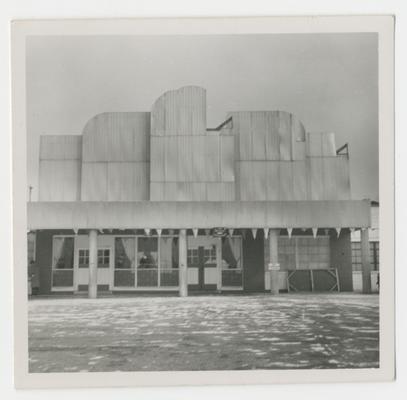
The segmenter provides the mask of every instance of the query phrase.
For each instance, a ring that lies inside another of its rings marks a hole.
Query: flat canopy
[[[217,227],[234,228],[363,228],[370,226],[370,200],[356,201],[270,201],[180,202],[152,201],[130,202],[34,202],[28,203],[28,230],[43,229],[158,229],[211,228]]]

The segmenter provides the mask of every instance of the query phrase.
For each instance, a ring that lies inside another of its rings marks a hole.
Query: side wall
[[[349,291],[353,291],[352,269],[351,248],[351,244],[350,231],[347,229],[342,229],[339,238],[335,234],[330,234],[331,267],[338,269],[339,280],[340,284],[340,290],[345,292]]]

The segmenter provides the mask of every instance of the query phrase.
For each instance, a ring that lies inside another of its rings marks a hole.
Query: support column
[[[370,253],[369,236],[368,229],[361,229],[361,250],[362,272],[362,292],[366,294],[371,293],[371,274]]]
[[[279,294],[279,275],[280,265],[278,261],[278,243],[279,229],[270,229],[269,234],[269,252],[270,250],[269,256],[270,262],[268,267],[270,274],[270,292],[273,296]]]
[[[89,230],[89,274],[88,293],[88,297],[92,299],[97,298],[97,244],[97,236],[98,234],[96,229]]]
[[[188,295],[187,280],[187,237],[185,228],[179,231],[179,293],[180,297],[185,297]]]

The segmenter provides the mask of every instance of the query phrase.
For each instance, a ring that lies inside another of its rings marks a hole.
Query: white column
[[[222,239],[218,237],[216,245],[216,252],[217,270],[217,289],[220,293],[222,286]]]
[[[96,229],[92,229],[89,233],[89,276],[88,293],[88,297],[92,299],[97,298],[97,244],[97,236],[98,234]]]
[[[270,251],[269,255],[270,261],[269,265],[270,279],[270,292],[273,296],[279,294],[279,274],[280,266],[278,260],[278,243],[279,229],[270,229],[269,234],[269,251]]]
[[[370,255],[370,251],[369,238],[368,229],[361,229],[361,250],[362,272],[362,292],[367,294],[371,292],[371,272]]]
[[[180,229],[179,234],[179,293],[180,297],[185,297],[188,295],[187,280],[187,238],[185,229]]]

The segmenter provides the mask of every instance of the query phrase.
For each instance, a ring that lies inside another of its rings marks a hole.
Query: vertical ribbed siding
[[[335,137],[333,133],[306,133],[302,124],[294,115],[281,111],[261,111],[245,112],[232,112],[233,126],[232,131],[235,136],[236,174],[238,178],[236,182],[236,198],[243,200],[334,200],[350,198],[349,163],[347,157],[336,156]]]
[[[77,135],[51,135],[47,136],[41,136],[40,141],[39,183],[39,201],[76,201],[80,199],[80,183],[81,167],[82,145],[82,137]]]
[[[234,200],[234,135],[223,135],[219,132],[206,132],[206,93],[204,89],[197,87],[185,87],[180,89],[164,93],[154,104],[151,114],[151,170],[150,174],[151,184],[150,196],[151,200],[195,201],[228,200]]]
[[[150,113],[130,113],[120,112],[118,113],[106,113],[100,114],[91,119],[84,128],[83,137],[83,153],[81,195],[81,199],[85,201],[136,201],[149,199],[150,163]]]

